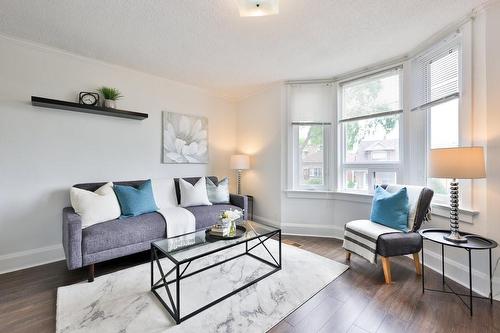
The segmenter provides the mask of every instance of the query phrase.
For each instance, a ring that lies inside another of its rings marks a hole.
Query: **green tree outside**
[[[382,88],[380,80],[374,80],[364,84],[355,86],[348,89],[344,97],[346,108],[350,110],[349,117],[355,117],[363,115],[367,113],[378,113],[390,111],[386,104],[377,104],[376,100]],[[385,135],[389,134],[396,126],[397,116],[388,116],[367,120],[361,127],[360,124],[363,121],[353,121],[345,123],[346,146],[348,150],[352,150],[367,136],[374,133],[380,126],[384,131]]]

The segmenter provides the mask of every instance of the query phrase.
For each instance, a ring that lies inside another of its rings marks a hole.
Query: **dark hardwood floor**
[[[496,302],[491,306],[488,301],[474,300],[474,316],[470,317],[464,305],[452,295],[428,292],[422,294],[420,277],[416,277],[412,260],[404,256],[392,260],[393,285],[385,285],[382,270],[379,266],[372,265],[360,258],[353,255],[351,261],[351,268],[317,294],[273,328],[270,332],[346,332],[355,333],[378,332],[386,333],[395,332],[500,332],[500,302]],[[67,271],[65,262],[58,262],[0,275],[0,332],[16,333],[21,332],[55,332],[56,295],[57,287],[75,283],[86,279],[86,270]],[[287,236],[283,239],[300,243],[304,249],[341,262],[345,262],[345,254],[338,240],[322,238]],[[149,253],[142,253],[96,265],[97,276],[149,261]],[[426,279],[433,288],[440,288],[440,275],[426,269]],[[454,283],[456,289],[464,289]]]

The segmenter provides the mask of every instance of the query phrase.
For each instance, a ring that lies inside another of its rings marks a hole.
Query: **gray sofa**
[[[94,264],[100,262],[142,251],[149,250],[151,242],[165,238],[168,225],[161,214],[154,212],[128,218],[111,220],[82,229],[80,216],[76,214],[72,207],[67,207],[63,209],[62,219],[63,243],[68,269],[74,269],[87,266],[89,271],[89,282],[93,281],[94,275]],[[239,195],[230,194],[230,204],[218,204],[210,206],[197,206],[185,208],[192,212],[196,220],[196,229],[202,229],[217,223],[220,211],[227,209],[244,209],[244,219],[247,219],[248,197]],[[106,183],[87,183],[74,185],[75,187],[87,190],[94,191]],[[137,186],[145,181],[135,181],[115,182],[115,184]],[[177,199],[180,203],[179,180],[174,178]],[[200,177],[182,178],[194,185]],[[216,184],[218,183],[217,177],[208,177]]]

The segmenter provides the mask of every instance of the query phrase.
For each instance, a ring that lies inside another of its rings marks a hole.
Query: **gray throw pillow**
[[[229,183],[227,177],[222,180],[216,186],[207,176],[206,183],[208,198],[211,203],[215,204],[230,203],[229,192]]]

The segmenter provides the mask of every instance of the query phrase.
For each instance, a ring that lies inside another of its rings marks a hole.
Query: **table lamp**
[[[237,194],[241,194],[241,174],[242,170],[246,170],[249,169],[250,163],[249,156],[247,155],[237,154],[239,155],[232,155],[230,159],[230,168],[234,170],[237,170]]]
[[[485,178],[486,174],[485,172],[484,153],[482,147],[457,147],[455,148],[448,148],[432,149],[430,153],[430,161],[429,176],[435,178],[451,178],[450,189],[450,234],[443,237],[447,240],[453,242],[467,242],[466,238],[461,236],[459,232],[459,184],[457,179],[472,179]]]

